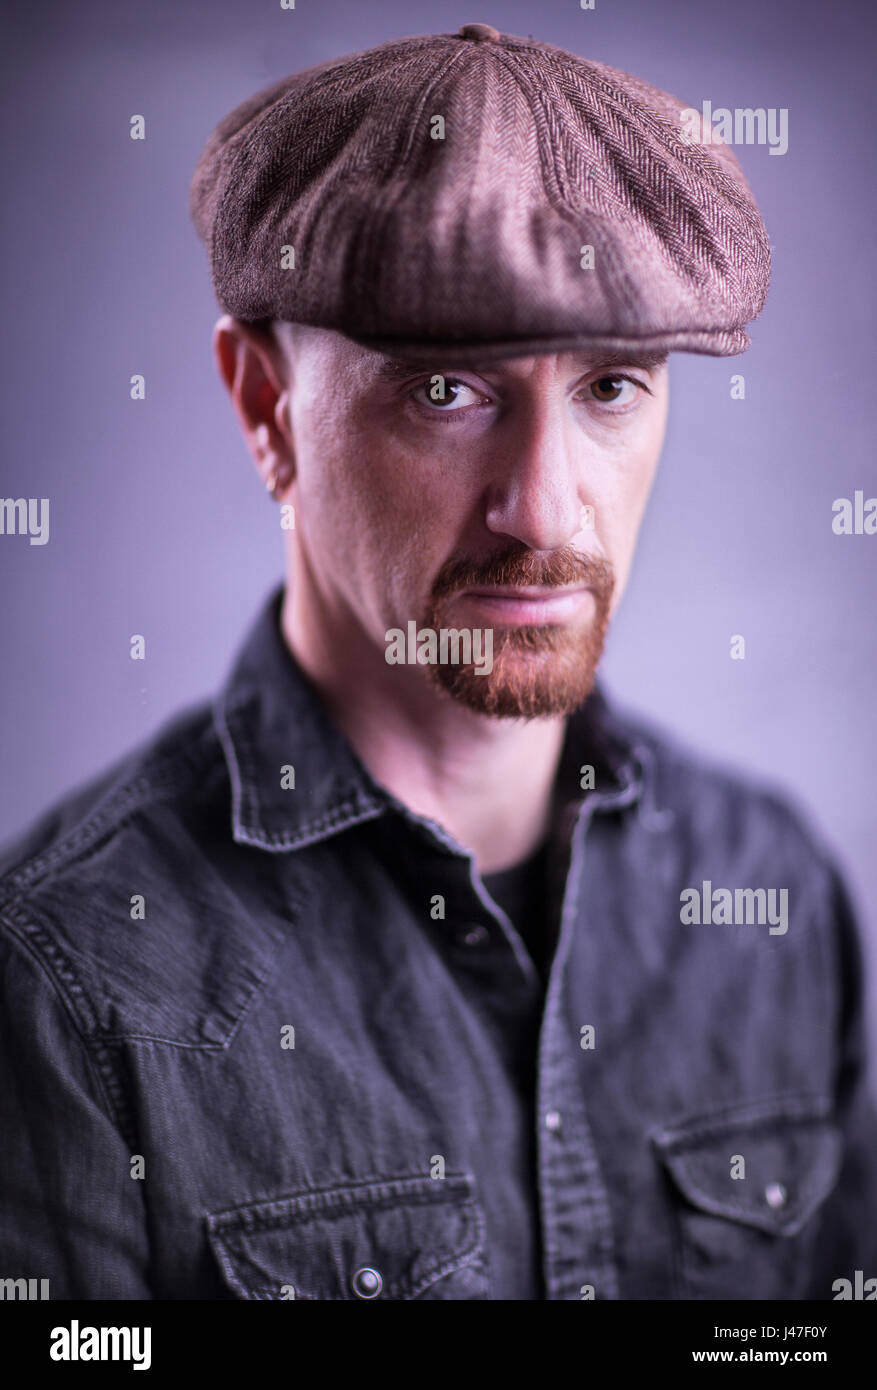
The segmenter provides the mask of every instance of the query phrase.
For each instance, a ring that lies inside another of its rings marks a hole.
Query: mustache
[[[440,570],[433,587],[433,599],[438,600],[464,589],[483,586],[522,586],[561,587],[573,584],[587,584],[598,596],[609,597],[614,586],[615,576],[611,563],[602,557],[581,553],[568,545],[552,552],[542,552],[516,548],[508,549],[485,561],[477,562],[466,558],[450,559]]]

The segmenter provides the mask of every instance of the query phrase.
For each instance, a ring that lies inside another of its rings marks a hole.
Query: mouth
[[[592,592],[586,584],[567,586],[479,586],[460,592],[455,601],[480,612],[500,625],[543,624],[560,623],[579,615],[594,603]]]

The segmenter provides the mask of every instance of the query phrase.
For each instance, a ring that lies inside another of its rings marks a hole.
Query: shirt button
[[[355,1272],[352,1279],[352,1288],[359,1298],[370,1299],[376,1297],[382,1290],[382,1278],[379,1272],[371,1267],[362,1267]]]
[[[559,1132],[562,1126],[562,1121],[560,1113],[554,1109],[546,1113],[544,1119],[545,1125],[548,1130],[553,1133]]]
[[[482,924],[473,923],[464,928],[461,933],[461,940],[464,945],[471,948],[479,947],[485,945],[490,939],[490,933],[486,926]]]
[[[764,1195],[768,1205],[775,1210],[785,1205],[787,1198],[786,1190],[783,1185],[777,1182],[772,1182],[766,1187]]]

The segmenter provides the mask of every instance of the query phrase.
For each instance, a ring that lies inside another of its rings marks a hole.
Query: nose
[[[574,426],[567,418],[563,401],[532,401],[515,413],[517,418],[508,420],[504,438],[497,438],[497,451],[487,492],[485,522],[490,531],[517,539],[530,550],[549,551],[568,545],[583,527],[584,508],[591,504],[583,489],[582,440],[573,438]]]

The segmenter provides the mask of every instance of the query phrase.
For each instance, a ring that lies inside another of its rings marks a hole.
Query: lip
[[[561,587],[529,586],[486,586],[462,591],[458,596],[458,601],[478,609],[500,624],[514,625],[525,624],[545,624],[561,622],[577,614],[592,596],[587,584]]]
[[[463,591],[462,596],[475,596],[519,598],[537,600],[542,600],[553,597],[559,597],[569,593],[584,592],[587,588],[585,584],[562,586],[482,586]]]

